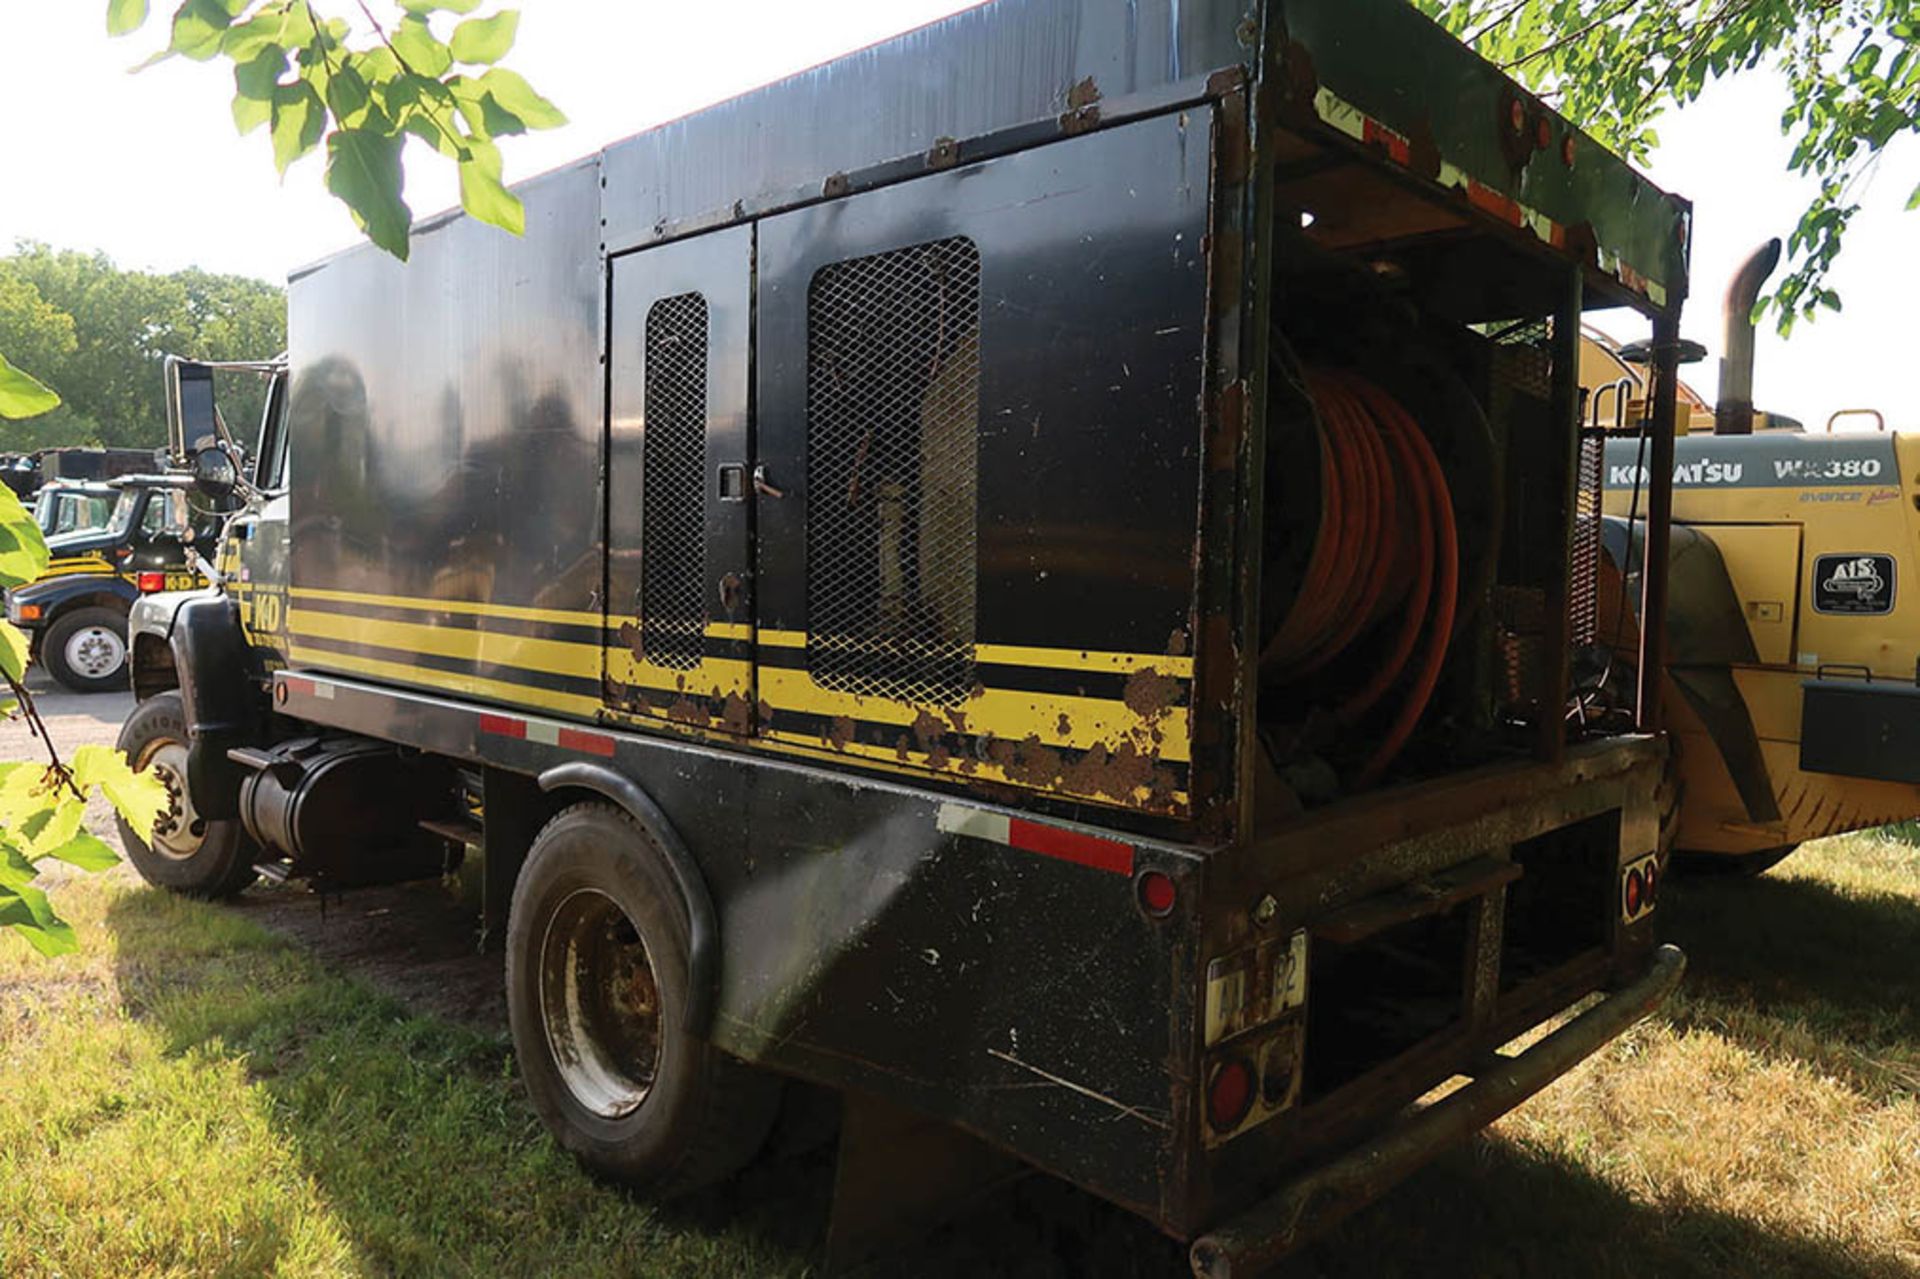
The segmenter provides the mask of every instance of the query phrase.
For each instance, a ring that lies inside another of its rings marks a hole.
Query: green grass
[[[85,933],[87,953],[75,961],[48,966],[11,939],[0,945],[0,1275],[14,1276],[665,1275],[794,1272],[804,1253],[756,1241],[751,1213],[739,1227],[686,1228],[589,1181],[544,1137],[512,1076],[509,1049],[499,1039],[411,1015],[233,915],[114,881],[66,884],[61,907]]]
[[[826,1204],[824,1157],[772,1160],[697,1203],[658,1211],[588,1180],[544,1138],[520,1090],[502,1039],[409,1013],[233,913],[139,889],[123,874],[61,885],[61,903],[87,940],[83,954],[51,964],[0,938],[0,1276],[795,1275],[812,1271]],[[1812,845],[1760,880],[1669,880],[1665,928],[1691,955],[1689,981],[1674,1003],[1469,1146],[1444,1159],[1282,1266],[1289,1279],[1395,1276],[1920,1276],[1920,851],[1904,840],[1869,834]],[[1181,1251],[1078,1192],[1040,1178],[880,1269],[910,1276],[1180,1274]]]

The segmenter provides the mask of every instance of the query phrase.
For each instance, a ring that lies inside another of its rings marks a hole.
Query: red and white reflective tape
[[[947,801],[939,806],[936,825],[941,832],[975,838],[1128,877],[1133,874],[1134,850],[1128,843]]]
[[[538,743],[605,757],[612,757],[615,752],[615,739],[607,735],[568,727],[549,721],[529,719],[495,713],[482,713],[479,717],[479,728],[482,733]]]
[[[320,700],[332,700],[335,695],[335,688],[330,684],[294,676],[281,676],[282,686],[288,690],[289,695],[310,696]]]

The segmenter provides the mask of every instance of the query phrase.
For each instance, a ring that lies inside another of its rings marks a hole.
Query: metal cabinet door
[[[749,559],[750,504],[748,386],[753,229],[739,226],[614,259],[610,294],[610,427],[607,446],[608,542],[606,701],[612,709],[739,733],[753,727],[752,608]]]

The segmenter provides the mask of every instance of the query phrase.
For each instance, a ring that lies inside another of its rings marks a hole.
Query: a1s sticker
[[[1891,612],[1895,596],[1895,561],[1893,556],[1881,553],[1819,555],[1815,560],[1813,579],[1813,605],[1816,612],[1828,614],[1881,615]]]

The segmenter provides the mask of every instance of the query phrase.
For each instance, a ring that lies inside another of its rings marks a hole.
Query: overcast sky
[[[277,179],[265,133],[236,138],[228,111],[232,83],[224,67],[173,60],[132,77],[125,72],[158,41],[162,23],[143,36],[110,42],[103,33],[104,0],[63,0],[48,4],[4,4],[0,54],[0,247],[22,237],[109,253],[123,265],[167,270],[188,265],[273,278],[352,241],[356,233],[344,210],[323,192],[318,154]],[[953,0],[742,0],[688,5],[651,0],[543,0],[526,6],[511,64],[570,114],[569,127],[507,142],[509,178],[537,173],[659,122],[965,6]],[[1920,178],[1920,149],[1909,140],[1888,154],[1833,280],[1847,307],[1783,341],[1764,328],[1757,349],[1756,403],[1819,427],[1835,408],[1879,407],[1900,427],[1920,430],[1920,360],[1912,305],[1920,284],[1920,216],[1899,209]],[[1652,177],[1695,201],[1694,284],[1686,331],[1718,354],[1720,297],[1735,266],[1766,236],[1789,234],[1808,188],[1785,175],[1778,83],[1756,77],[1710,91],[1700,104],[1664,120]],[[451,168],[423,154],[409,168],[409,200],[418,216],[452,204],[458,196]],[[1601,315],[1596,322],[1624,339],[1643,331],[1629,316]],[[1710,358],[1690,378],[1711,400],[1716,379]]]

